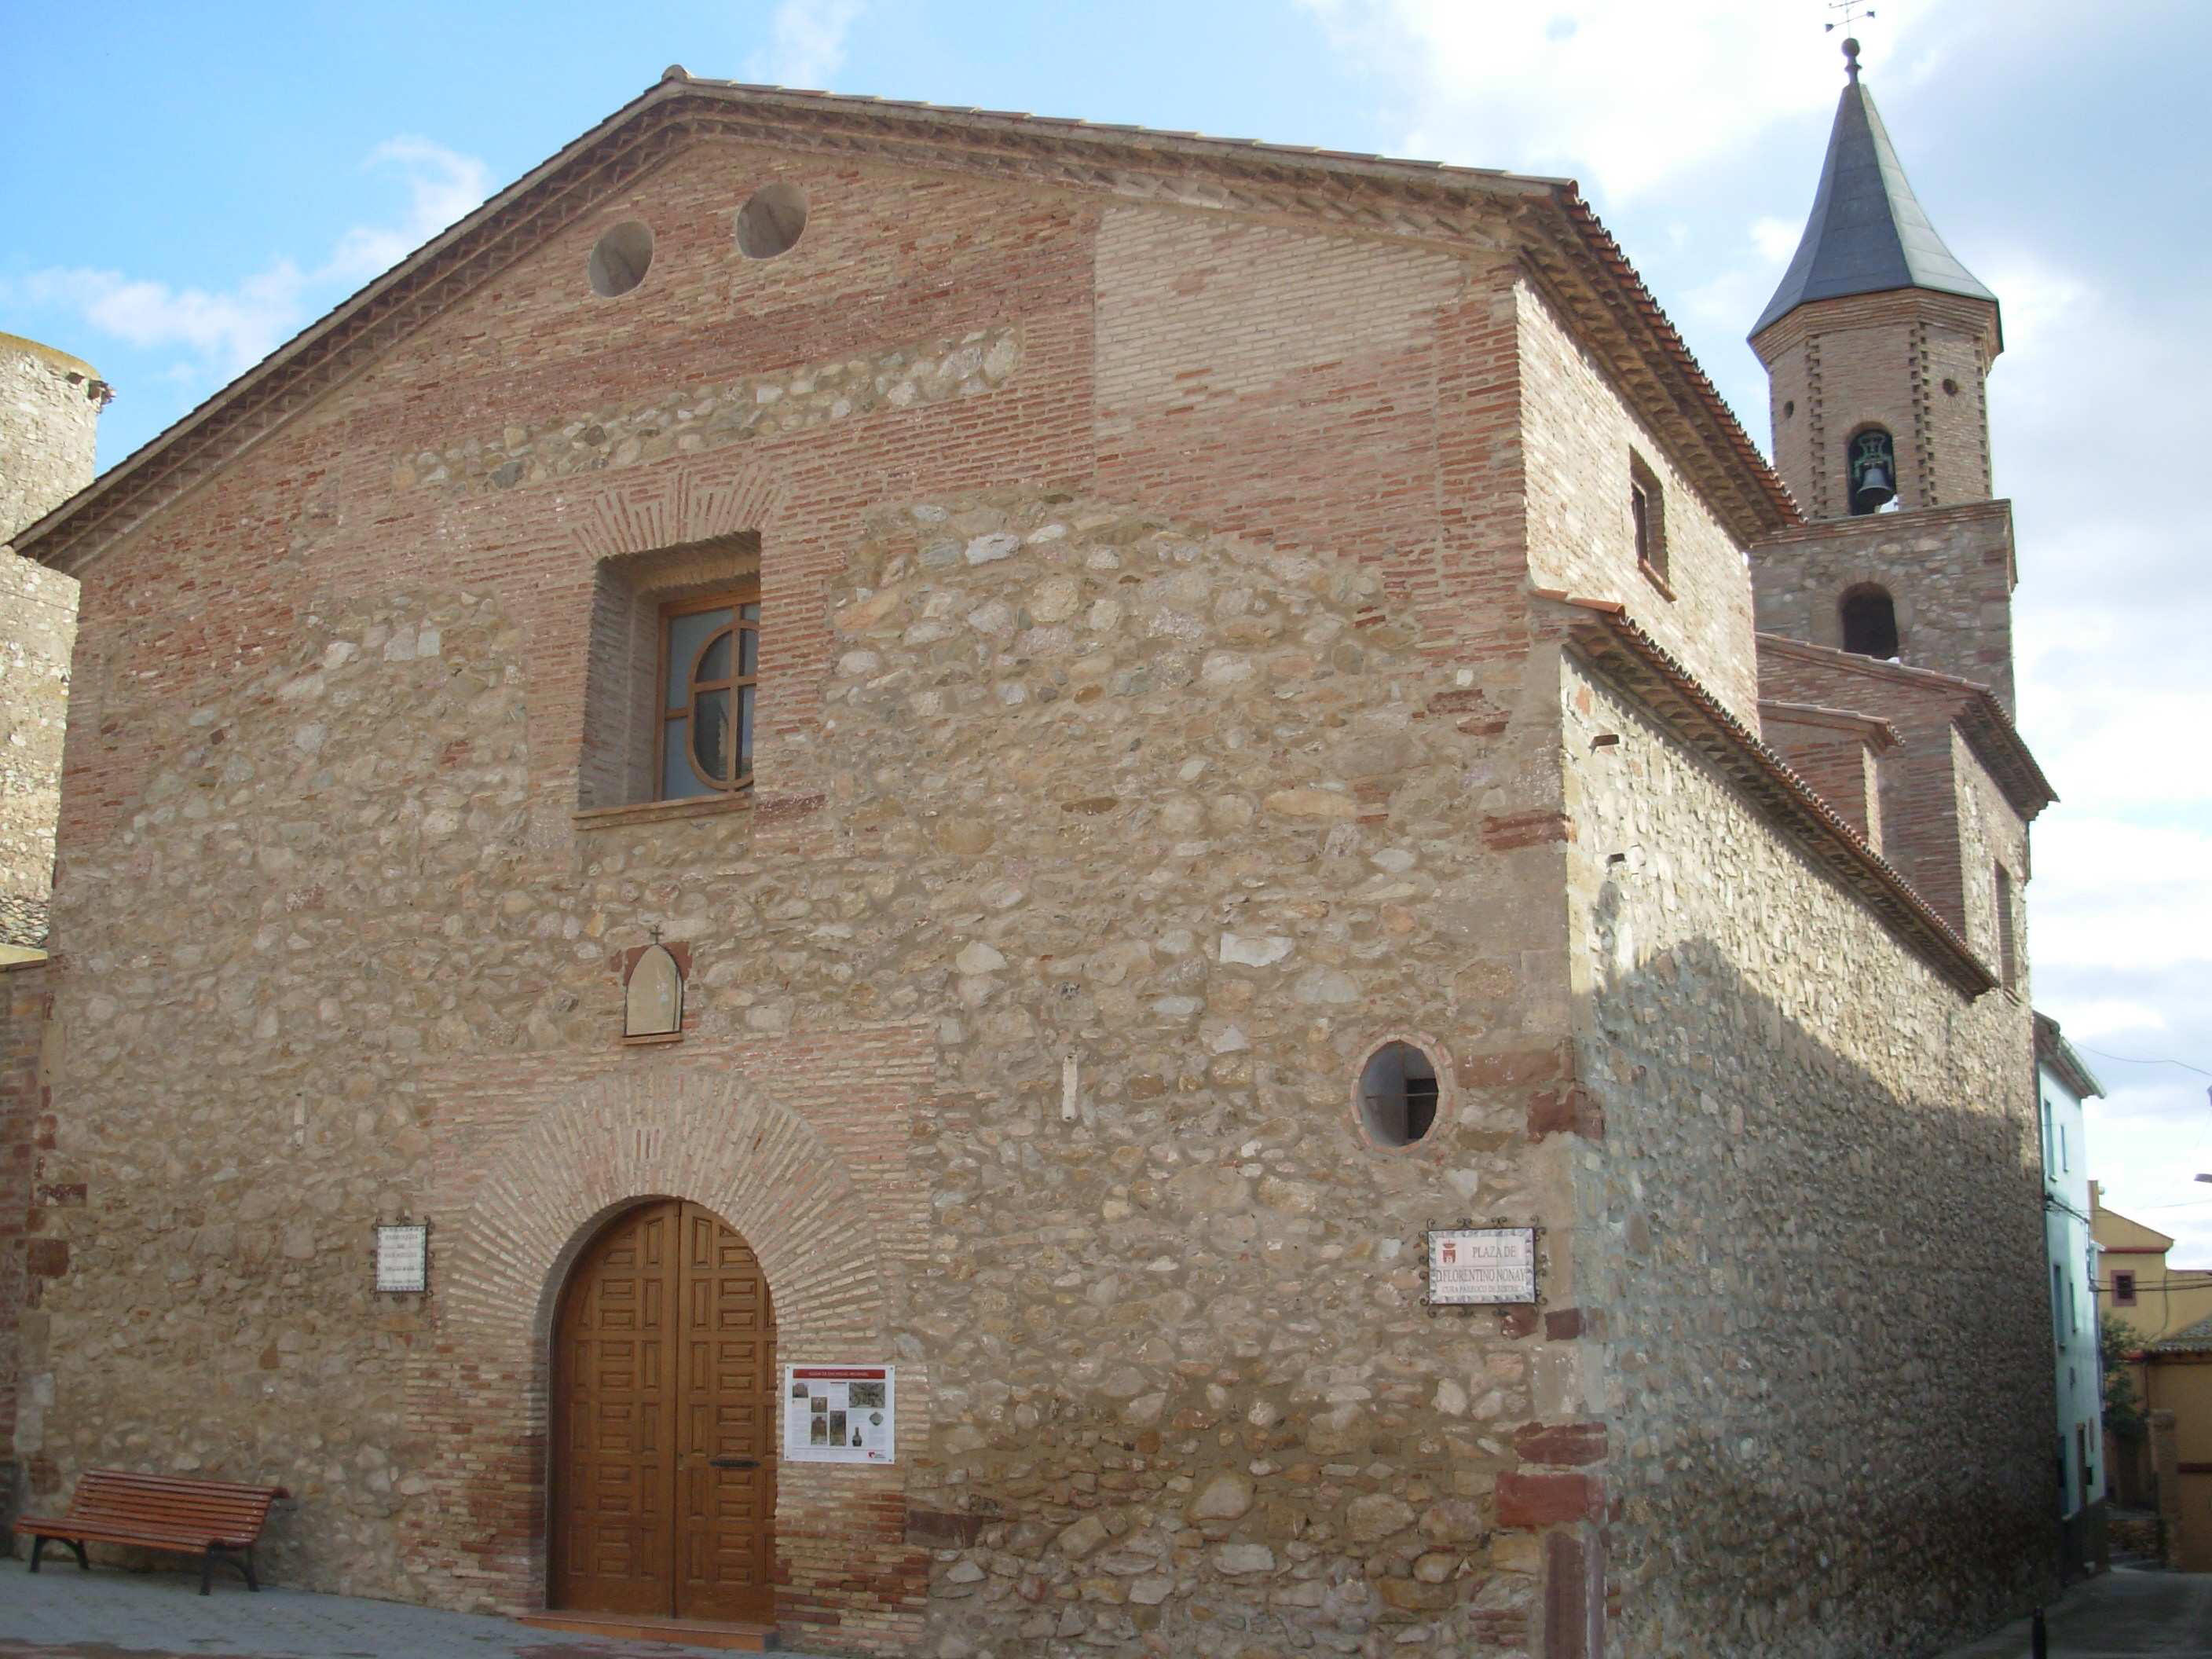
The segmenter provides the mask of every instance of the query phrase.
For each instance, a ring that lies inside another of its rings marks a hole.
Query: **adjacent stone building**
[[[1984,664],[2008,647],[2003,506],[1912,495],[1875,527],[1809,526],[1572,186],[1504,174],[703,82],[678,70],[314,326],[20,543],[82,584],[52,963],[18,981],[7,1110],[36,1159],[15,1442],[40,1504],[113,1462],[283,1482],[270,1571],[283,1581],[465,1607],[775,1625],[794,1645],[878,1654],[1805,1655],[1905,1651],[2016,1608],[2049,1582],[2051,1394],[2024,935],[2027,821],[2050,797]],[[1537,1228],[1536,1301],[1431,1310],[1425,1229],[1462,1220]],[[1904,607],[1894,665],[1822,634],[1844,546]],[[371,1230],[428,1220],[427,1294],[378,1292]],[[1833,342],[1846,295],[1807,297],[1770,326]]]

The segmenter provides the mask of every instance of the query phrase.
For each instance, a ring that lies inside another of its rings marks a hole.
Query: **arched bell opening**
[[[1850,515],[1860,516],[1894,508],[1898,506],[1898,476],[1892,434],[1881,427],[1868,427],[1853,434],[1847,447],[1847,491]]]
[[[1839,610],[1844,650],[1885,660],[1900,656],[1900,641],[1893,599],[1888,591],[1875,584],[1864,584],[1849,590],[1841,599]]]
[[[765,1273],[747,1241],[712,1210],[677,1198],[654,1198],[626,1207],[605,1222],[576,1254],[559,1291],[552,1319],[547,1476],[547,1602],[551,1608],[699,1621],[772,1623],[778,1407],[775,1315]]]

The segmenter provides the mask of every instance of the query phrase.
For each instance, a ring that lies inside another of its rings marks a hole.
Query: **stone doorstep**
[[[678,1645],[736,1651],[773,1652],[781,1649],[776,1626],[741,1622],[697,1621],[578,1611],[550,1610],[516,1615],[516,1622],[536,1628],[556,1629],[611,1639],[662,1642]]]

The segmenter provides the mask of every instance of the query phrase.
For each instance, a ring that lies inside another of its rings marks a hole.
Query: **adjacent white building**
[[[2057,1387],[2058,1510],[2067,1547],[2063,1562],[2069,1575],[2094,1551],[2091,1508],[2100,1501],[2103,1443],[2098,1310],[2093,1288],[2098,1281],[2086,1151],[2083,1102],[2091,1096],[2102,1097],[2101,1086],[2063,1036],[2057,1022],[2038,1012],[2034,1018],[2044,1171],[2046,1257],[2051,1291]]]

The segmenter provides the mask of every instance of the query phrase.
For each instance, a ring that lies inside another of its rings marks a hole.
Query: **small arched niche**
[[[641,952],[631,967],[625,989],[624,1040],[671,1040],[681,1036],[683,1021],[684,976],[678,961],[666,947],[656,942]]]
[[[1849,590],[1840,600],[1839,611],[1844,650],[1881,659],[1895,659],[1900,655],[1900,643],[1893,596],[1884,588],[1875,584],[1863,584]]]

